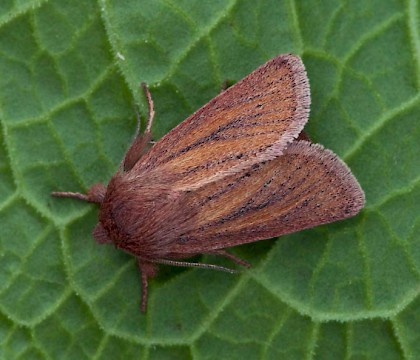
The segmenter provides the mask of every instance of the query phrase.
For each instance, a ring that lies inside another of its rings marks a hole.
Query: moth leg
[[[208,254],[217,255],[223,256],[236,263],[245,267],[250,268],[252,265],[248,262],[230,253],[225,250],[220,249],[218,250],[214,250],[210,252],[208,252]]]
[[[228,89],[231,85],[229,85],[229,81],[230,82],[227,78],[226,80],[224,80],[222,84],[220,89],[220,93],[219,94],[223,93],[224,91]]]
[[[148,103],[149,110],[149,114],[147,123],[145,133],[149,133],[151,132],[151,128],[153,121],[155,113],[154,109],[154,105],[152,97],[149,89],[146,83],[143,82],[141,85],[146,96]]]
[[[106,191],[106,187],[102,184],[101,183],[97,183],[92,186],[91,187],[86,194],[79,193],[75,192],[51,192],[52,197],[53,196],[60,197],[66,197],[75,198],[89,202],[94,203],[101,204],[105,196]]]
[[[150,277],[152,278],[156,276],[158,268],[157,268],[156,264],[152,263],[140,258],[137,258],[138,265],[141,275],[142,290],[141,301],[141,305],[140,309],[142,312],[146,312],[147,307],[148,293],[148,278]]]
[[[140,134],[140,126],[141,120],[139,115],[137,111],[137,122],[136,136],[133,142],[127,152],[121,165],[124,171],[128,171],[132,169],[137,162],[149,149],[152,143],[151,128],[155,113],[154,108],[154,104],[152,99],[151,94],[146,84],[142,83],[141,85],[147,98],[149,110],[149,113],[146,128],[143,134]]]
[[[302,130],[298,137],[293,141],[297,141],[304,140],[310,142],[311,142],[311,140],[309,136],[306,132]]]
[[[139,109],[137,105],[134,106],[134,111],[136,115],[137,122],[135,134],[135,138],[137,138],[139,136],[141,129],[141,117]]]

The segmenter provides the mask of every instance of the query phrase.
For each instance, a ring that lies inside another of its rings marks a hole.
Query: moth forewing
[[[286,146],[298,136],[308,119],[310,100],[309,84],[304,66],[300,58],[290,54],[277,56],[210,101],[168,133],[144,156],[139,160],[135,167],[136,171],[145,171],[158,168],[163,172],[172,174],[174,177],[172,185],[187,190],[197,189],[203,184],[214,181],[225,176],[251,166],[256,163],[274,158],[280,155]]]

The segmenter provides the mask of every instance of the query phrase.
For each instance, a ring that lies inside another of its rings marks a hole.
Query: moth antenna
[[[151,128],[153,121],[155,113],[154,109],[154,105],[152,97],[149,89],[146,83],[142,82],[141,85],[145,94],[147,98],[149,110],[149,115],[146,128],[145,133],[149,133],[151,132]]]
[[[85,201],[93,203],[101,204],[105,196],[106,191],[106,187],[102,184],[98,183],[91,186],[92,187],[88,190],[87,194],[84,194],[76,192],[51,192],[52,197],[53,196],[60,197],[67,197],[74,198]]]
[[[187,262],[171,260],[161,259],[148,259],[149,262],[156,263],[182,267],[203,268],[216,270],[225,272],[233,274],[238,272],[240,271],[212,264],[202,263]]]
[[[250,268],[252,265],[248,262],[230,253],[225,250],[219,249],[221,250],[214,250],[210,252],[208,252],[208,254],[213,255],[217,255],[225,257],[230,260],[236,263],[245,267]]]
[[[89,201],[89,199],[88,195],[80,193],[72,192],[51,192],[51,195],[57,197],[66,197],[75,198],[86,201]]]

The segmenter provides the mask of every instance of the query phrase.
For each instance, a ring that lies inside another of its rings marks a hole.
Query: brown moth
[[[136,136],[117,172],[106,186],[102,184],[93,185],[86,194],[67,192],[52,192],[54,196],[72,197],[99,204],[99,221],[92,234],[99,243],[111,243],[137,257],[142,280],[142,293],[141,310],[146,311],[148,287],[148,278],[156,276],[158,264],[212,268],[231,272],[235,271],[220,266],[179,261],[198,254],[211,254],[224,256],[244,266],[250,265],[223,249],[237,245],[279,236],[353,216],[364,206],[364,193],[349,169],[335,154],[319,145],[303,140],[302,130],[308,119],[310,103],[309,85],[304,66],[299,56],[288,54],[277,56],[216,97],[181,123],[155,144],[151,146],[151,127],[154,115],[153,103],[148,87],[143,86],[149,105],[149,118],[145,132]]]

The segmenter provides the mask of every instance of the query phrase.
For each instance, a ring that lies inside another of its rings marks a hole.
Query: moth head
[[[149,249],[148,242],[154,232],[155,228],[153,222],[149,219],[154,217],[155,206],[159,201],[159,196],[161,192],[153,191],[148,187],[143,185],[136,177],[131,177],[127,172],[118,173],[110,180],[103,200],[100,204],[99,215],[99,221],[94,230],[93,235],[96,241],[100,243],[114,243],[115,246],[133,254],[144,253]]]
[[[114,179],[112,179],[108,185],[106,193],[100,205],[99,214],[99,221],[95,227],[93,233],[94,238],[97,242],[102,244],[107,243],[113,243],[118,247],[125,248],[124,244],[129,241],[129,236],[127,232],[129,217],[126,212],[127,205],[130,203],[130,196],[125,189],[121,187],[121,185],[116,184]]]
[[[101,207],[99,221],[96,225],[93,231],[93,236],[98,243],[103,244],[110,243],[114,243],[118,247],[124,247],[123,245],[127,237],[127,235],[122,231],[120,226],[110,211],[105,213],[103,207]],[[109,207],[105,209],[105,211],[109,209]]]
[[[103,244],[108,243],[112,243],[112,239],[109,237],[107,232],[104,228],[100,222],[98,222],[95,227],[93,231],[93,236],[98,243]]]

